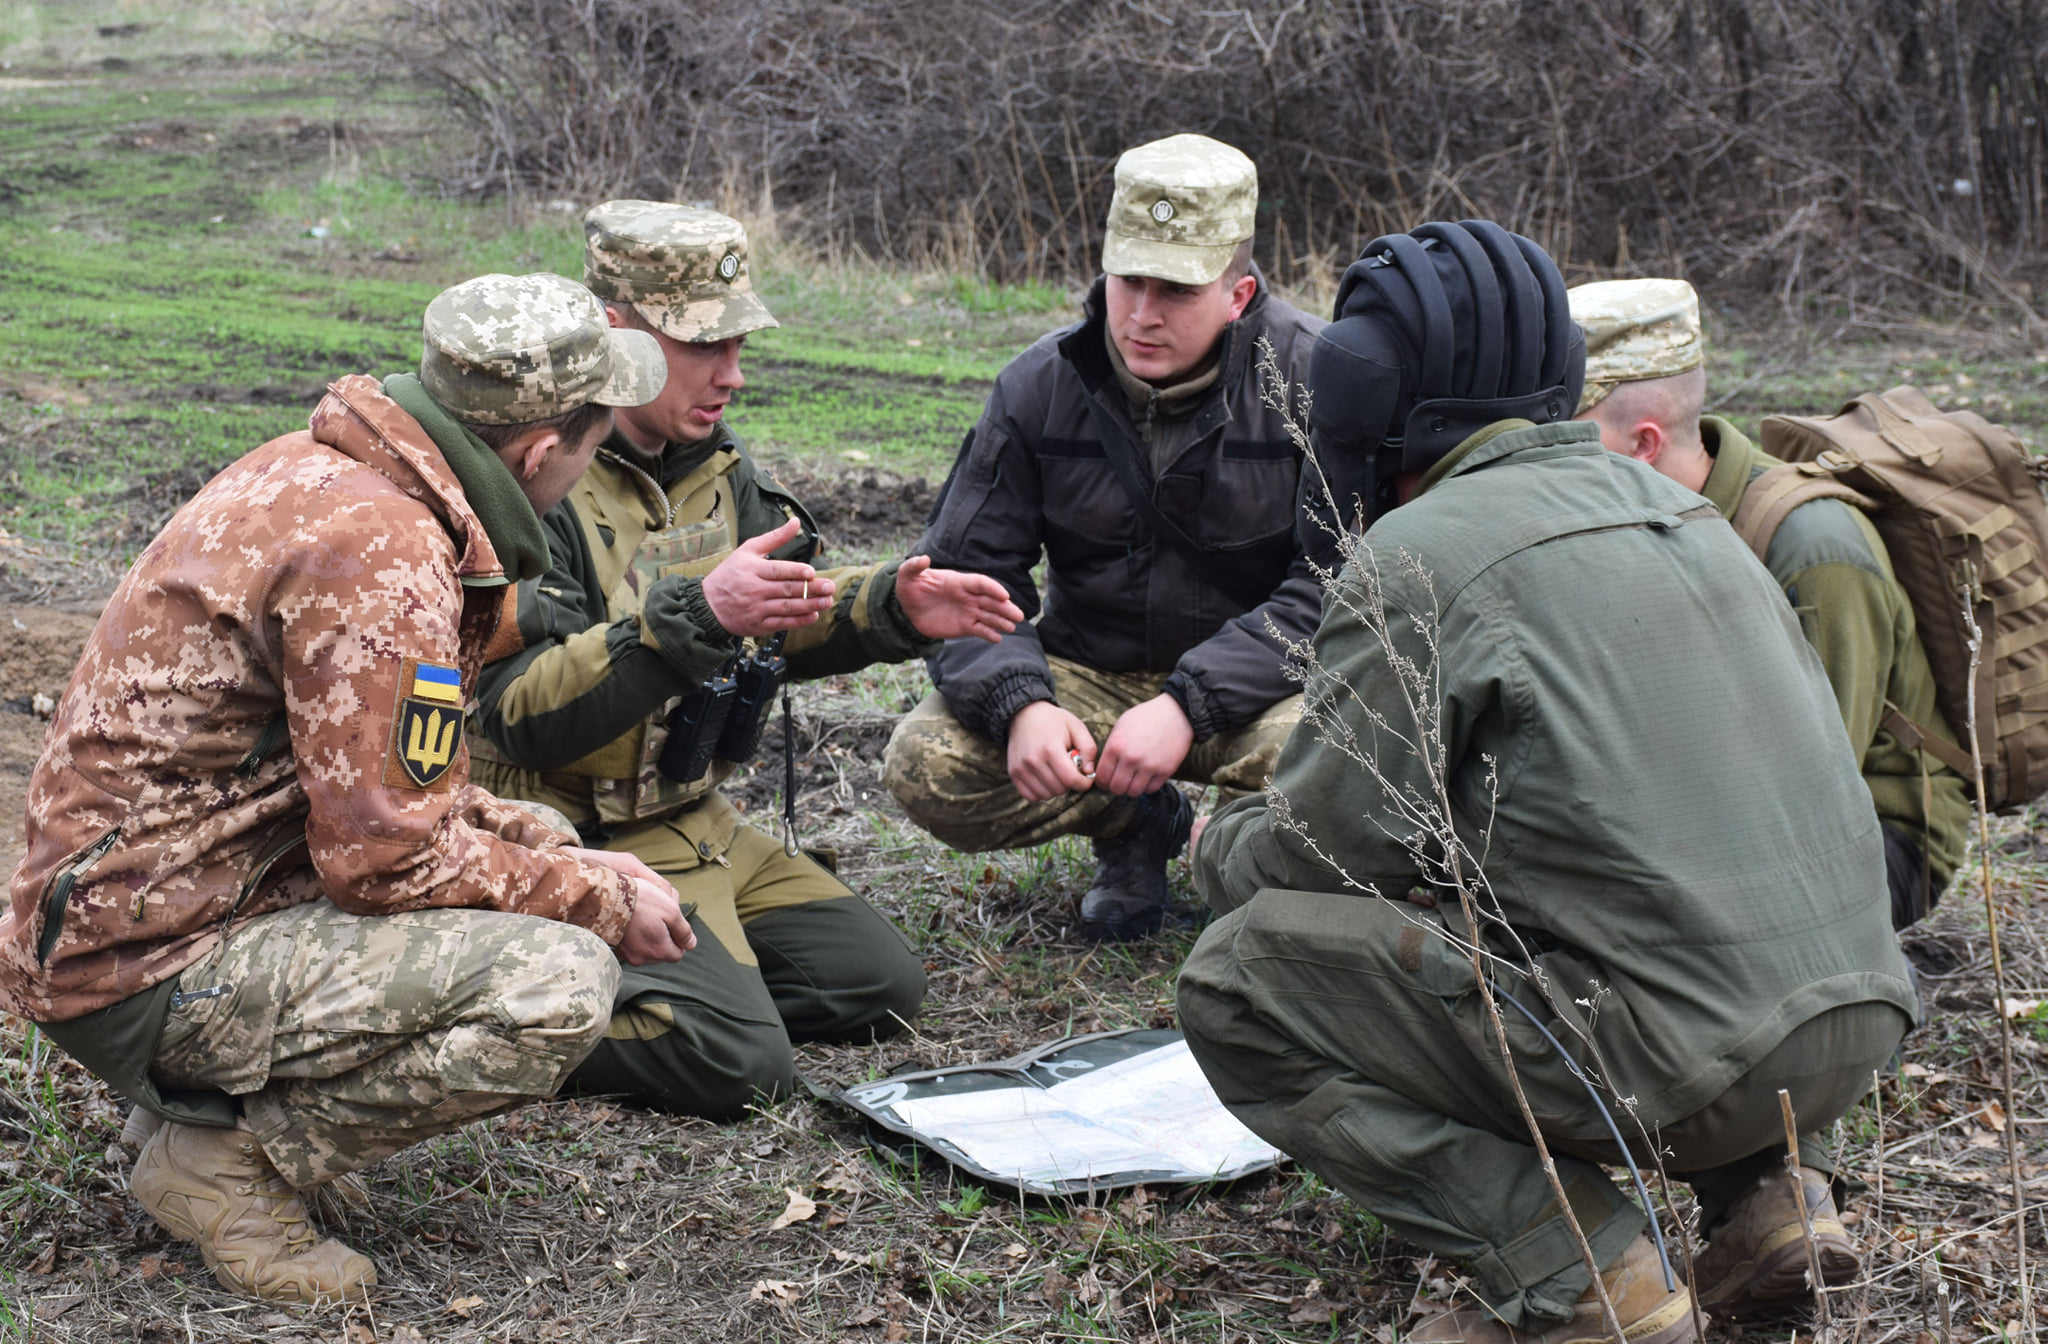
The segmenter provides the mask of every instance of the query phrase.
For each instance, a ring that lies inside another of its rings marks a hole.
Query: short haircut
[[[1248,237],[1238,244],[1220,277],[1226,286],[1234,285],[1236,281],[1249,274],[1253,263],[1253,239]]]
[[[1655,420],[1676,443],[1689,444],[1698,434],[1698,420],[1704,408],[1706,379],[1703,365],[1683,372],[1659,378],[1629,381],[1618,384],[1610,394],[1585,412],[1582,418],[1597,419],[1614,426],[1624,426],[1645,419]]]
[[[565,442],[573,446],[579,445],[598,423],[611,412],[612,408],[594,401],[590,401],[554,416],[538,420],[511,424],[480,424],[464,422],[464,427],[481,440],[494,452],[499,452],[528,431],[539,429],[553,429],[558,431]]]

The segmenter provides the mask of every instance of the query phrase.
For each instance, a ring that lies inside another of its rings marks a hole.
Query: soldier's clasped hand
[[[793,517],[775,530],[741,542],[702,582],[704,596],[720,626],[734,637],[757,637],[814,623],[832,605],[834,585],[805,563],[772,559],[769,553],[795,539],[802,524]]]

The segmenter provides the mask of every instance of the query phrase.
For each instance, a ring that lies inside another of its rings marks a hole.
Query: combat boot
[[[1674,1290],[1666,1288],[1662,1262],[1649,1238],[1639,1234],[1624,1250],[1620,1258],[1601,1275],[1628,1344],[1690,1344],[1697,1340],[1691,1295],[1682,1282]],[[1577,1303],[1571,1319],[1536,1329],[1512,1329],[1483,1307],[1460,1307],[1432,1317],[1406,1336],[1408,1344],[1601,1344],[1612,1339],[1597,1294],[1590,1287]]]
[[[1773,1169],[1729,1208],[1726,1218],[1710,1232],[1708,1246],[1694,1261],[1694,1277],[1703,1307],[1732,1319],[1785,1312],[1808,1306],[1813,1300],[1806,1238],[1791,1176],[1782,1169]],[[1802,1166],[1800,1174],[1822,1275],[1827,1285],[1839,1286],[1855,1279],[1859,1269],[1858,1254],[1833,1202],[1828,1175]]]
[[[1079,935],[1089,942],[1127,942],[1147,936],[1161,929],[1169,899],[1166,866],[1187,843],[1193,820],[1193,805],[1172,783],[1136,800],[1135,815],[1123,831],[1112,839],[1093,841],[1098,867],[1080,905]]]
[[[142,1106],[135,1106],[130,1110],[116,1144],[131,1162],[136,1157],[147,1142],[166,1121]]]
[[[268,1300],[307,1303],[365,1300],[377,1277],[369,1258],[335,1240],[321,1240],[310,1225],[302,1199],[271,1164],[249,1131],[165,1123],[151,1136],[138,1155],[130,1179],[131,1192],[158,1223],[174,1235],[197,1243],[217,1279],[230,1290]]]

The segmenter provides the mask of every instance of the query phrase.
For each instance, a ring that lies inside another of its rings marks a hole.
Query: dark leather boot
[[[1193,803],[1172,783],[1135,801],[1135,816],[1115,838],[1092,842],[1098,863],[1091,886],[1081,901],[1078,934],[1088,942],[1130,942],[1156,933],[1163,924],[1168,902],[1167,864],[1185,847],[1193,820]]]

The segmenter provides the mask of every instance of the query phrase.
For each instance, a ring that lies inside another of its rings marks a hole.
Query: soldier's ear
[[[1644,418],[1631,428],[1629,438],[1631,456],[1649,466],[1656,468],[1670,441],[1663,428],[1655,419]]]
[[[522,482],[534,479],[549,454],[562,445],[563,440],[559,430],[551,428],[538,432],[518,450],[515,473]]]
[[[1256,293],[1258,281],[1252,276],[1248,274],[1239,278],[1232,286],[1230,320],[1234,321],[1240,317]]]
[[[608,325],[613,328],[627,328],[632,325],[625,315],[615,303],[605,302],[603,306]]]

